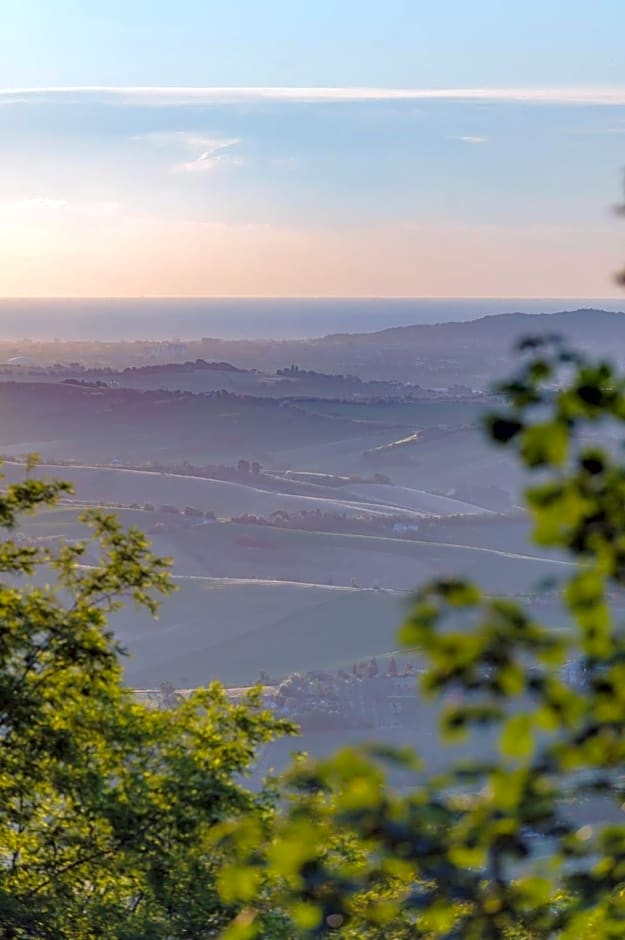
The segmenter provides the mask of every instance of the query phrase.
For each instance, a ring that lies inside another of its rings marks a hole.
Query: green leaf
[[[530,715],[521,713],[510,717],[505,722],[500,738],[500,748],[504,757],[510,758],[525,759],[531,754],[534,746],[533,723]]]
[[[569,448],[569,431],[561,422],[552,421],[541,424],[531,425],[525,428],[522,434],[520,452],[525,463],[532,468],[544,466],[552,466],[559,467],[563,465],[567,457]]]

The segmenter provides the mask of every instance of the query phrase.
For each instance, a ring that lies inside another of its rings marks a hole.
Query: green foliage
[[[419,649],[427,664],[420,693],[437,699],[441,709],[441,743],[463,737],[471,744],[480,734],[492,742],[487,759],[457,759],[451,751],[446,772],[414,771],[410,754],[344,752],[325,762],[300,761],[284,782],[283,807],[268,843],[230,829],[227,839],[239,844],[240,867],[275,878],[276,904],[292,917],[291,937],[440,938],[447,940],[579,940],[584,937],[619,938],[625,936],[625,749],[625,629],[612,616],[609,595],[625,587],[625,462],[618,448],[597,445],[597,434],[611,424],[620,437],[625,419],[625,378],[605,362],[593,362],[552,337],[525,341],[520,351],[524,359],[518,374],[499,388],[506,404],[486,422],[492,440],[511,451],[531,474],[526,499],[537,542],[565,553],[571,563],[560,587],[571,625],[564,634],[540,623],[515,602],[486,596],[473,585],[451,579],[427,584],[417,594],[400,638],[406,646]],[[242,933],[236,923],[227,937],[263,937],[247,877],[239,875],[248,907]],[[573,659],[583,667],[584,681],[573,688],[562,679],[562,664]],[[394,789],[388,782],[386,763],[410,776],[411,786]],[[603,823],[583,824],[583,809],[591,798]]]
[[[289,728],[263,711],[257,694],[241,705],[230,705],[218,685],[197,693],[173,710],[157,711],[137,704],[122,682],[119,646],[107,625],[108,615],[127,599],[156,612],[155,595],[169,593],[168,563],[151,556],[145,538],[135,530],[123,532],[114,518],[91,510],[84,516],[92,537],[54,551],[47,547],[27,546],[7,536],[0,546],[0,937],[15,940],[149,940],[211,937],[238,912],[236,899],[222,900],[217,891],[218,874],[228,857],[213,841],[223,818],[255,820],[262,831],[270,824],[272,809],[268,794],[253,795],[241,782],[261,743]],[[69,488],[63,483],[38,481],[28,477],[0,493],[0,525],[10,532],[18,525],[21,514],[52,503]],[[260,916],[270,937],[275,915]],[[262,906],[263,883],[256,882],[256,904]]]

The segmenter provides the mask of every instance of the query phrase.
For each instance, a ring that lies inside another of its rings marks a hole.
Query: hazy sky
[[[620,198],[625,149],[625,75],[622,68],[623,0],[524,0],[429,0],[332,0],[108,0],[0,0],[0,295],[100,295],[617,296],[611,277],[625,253],[625,224],[610,210]]]

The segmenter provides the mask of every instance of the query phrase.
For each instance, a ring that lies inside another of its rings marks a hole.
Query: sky
[[[625,226],[613,209],[621,198],[625,145],[625,79],[621,50],[625,11],[621,0],[527,0],[513,4],[506,0],[358,0],[108,0],[0,0],[0,296],[229,296],[618,297],[613,275],[625,255]]]

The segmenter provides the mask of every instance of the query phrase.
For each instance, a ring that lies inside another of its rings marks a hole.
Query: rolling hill
[[[579,309],[550,314],[509,313],[486,316],[470,321],[396,327],[370,333],[339,333],[312,339],[261,340],[230,340],[205,338],[180,344],[180,350],[164,343],[171,362],[198,359],[227,361],[238,368],[272,371],[294,362],[305,370],[356,376],[365,381],[371,380],[415,383],[432,388],[460,383],[482,389],[510,368],[510,354],[515,341],[523,335],[550,332],[561,333],[577,346],[602,355],[614,356],[625,347],[625,314],[596,309]],[[144,343],[113,343],[63,342],[30,344],[21,348],[17,343],[5,344],[5,358],[25,354],[39,362],[80,361],[88,365],[143,365],[149,352]]]

